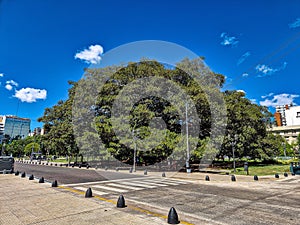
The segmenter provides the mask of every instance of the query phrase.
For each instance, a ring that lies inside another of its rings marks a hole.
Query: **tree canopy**
[[[266,107],[260,106],[247,99],[244,93],[239,91],[220,91],[225,81],[225,76],[210,71],[201,58],[192,60],[186,59],[173,66],[163,64],[155,61],[143,60],[137,63],[129,63],[124,66],[113,66],[102,68],[93,68],[85,69],[84,78],[76,82],[69,82],[68,100],[60,100],[56,105],[45,109],[44,115],[37,120],[44,123],[45,134],[42,140],[42,151],[59,155],[74,155],[81,154],[89,157],[102,159],[112,156],[120,161],[132,164],[133,160],[134,149],[136,148],[139,161],[149,164],[153,164],[169,157],[177,159],[185,159],[187,148],[186,141],[189,137],[191,159],[197,159],[215,157],[224,158],[225,156],[232,157],[232,149],[235,148],[235,157],[266,158],[279,154],[282,138],[266,132],[266,126],[271,123],[271,114]],[[16,147],[12,147],[17,155],[21,150]],[[21,144],[25,146],[31,143]]]

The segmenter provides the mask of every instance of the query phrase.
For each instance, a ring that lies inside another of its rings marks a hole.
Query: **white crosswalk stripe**
[[[96,185],[92,186],[92,188],[101,189],[110,190],[111,191],[124,193],[128,191],[128,190],[117,188],[109,187],[101,185]]]
[[[98,195],[104,195],[109,194],[107,192],[103,192],[95,190],[92,190],[92,193]],[[85,187],[77,187],[73,188],[81,191],[87,191],[87,188]]]
[[[125,186],[124,185],[115,183],[107,183],[106,185],[110,186],[121,187],[121,188]],[[128,186],[126,186],[127,189],[134,190],[143,190],[143,188],[134,187]]]
[[[145,178],[122,179],[116,180],[104,181],[96,182],[84,183],[65,185],[66,186],[71,187],[78,190],[85,191],[91,186],[93,194],[100,195],[114,194],[118,193],[118,194],[122,193],[146,190],[144,189],[160,188],[177,185],[188,184],[189,182],[166,178],[145,177]]]
[[[150,185],[144,184],[133,182],[121,182],[119,183],[131,186],[137,186],[147,188],[156,188],[157,186]]]

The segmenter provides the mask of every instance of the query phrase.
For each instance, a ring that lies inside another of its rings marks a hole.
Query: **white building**
[[[286,141],[290,144],[295,143],[297,142],[297,138],[300,133],[300,125],[296,125],[294,126],[280,126],[269,128],[268,131],[272,132],[272,133],[280,135],[285,138]]]
[[[300,125],[300,106],[284,105],[286,106],[277,106],[276,109],[275,117],[277,125],[278,126],[295,126]]]
[[[274,115],[276,122],[277,126],[269,129],[268,130],[273,133],[278,134],[284,137],[290,144],[297,141],[297,137],[300,133],[300,106],[286,105],[282,106],[277,106],[276,108],[276,112]]]
[[[287,107],[287,109],[285,111],[286,121],[286,125],[289,126],[295,126],[300,125],[300,106],[289,106],[291,107]]]
[[[17,117],[18,116],[7,115],[5,116],[0,116],[0,143],[2,143],[3,139],[5,136],[6,135],[10,137],[10,138],[14,138],[18,136],[18,137],[23,138],[27,137],[29,133],[30,129],[30,119]]]

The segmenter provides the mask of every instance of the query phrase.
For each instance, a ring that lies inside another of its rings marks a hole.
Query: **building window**
[[[300,112],[297,112],[296,118],[300,118]]]

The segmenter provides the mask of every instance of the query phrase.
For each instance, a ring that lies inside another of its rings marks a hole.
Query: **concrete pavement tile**
[[[13,224],[14,225],[22,225],[23,223],[19,220],[17,216],[12,213],[8,212],[10,213],[0,213],[0,224],[7,225]]]

